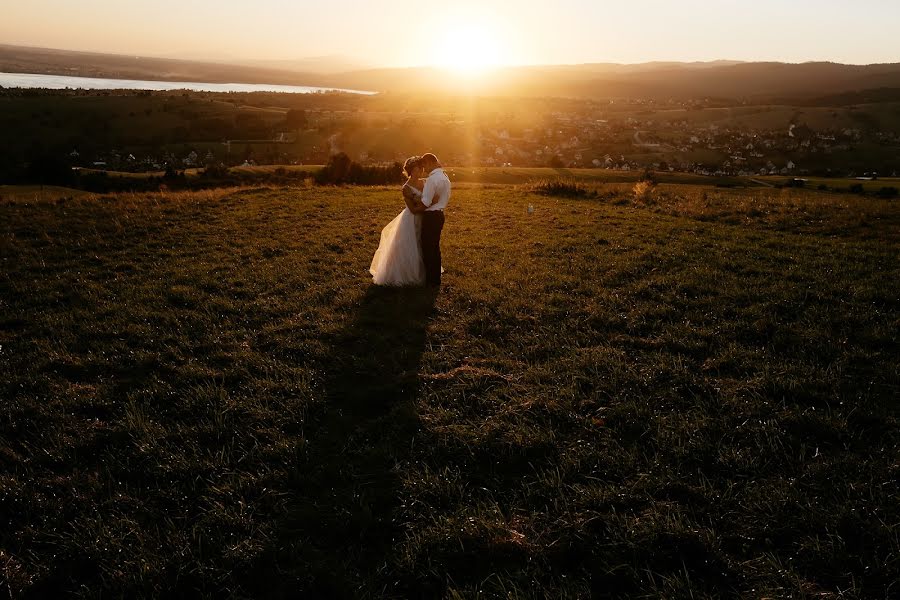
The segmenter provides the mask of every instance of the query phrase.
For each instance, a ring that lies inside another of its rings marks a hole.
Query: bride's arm
[[[411,193],[407,193],[405,188],[402,193],[406,206],[412,213],[417,214],[425,212],[426,208],[424,204],[421,201],[421,196],[417,196]]]

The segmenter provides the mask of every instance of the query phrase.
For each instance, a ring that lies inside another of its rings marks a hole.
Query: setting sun
[[[506,64],[505,53],[500,40],[496,31],[484,24],[465,23],[449,27],[446,33],[436,47],[436,54],[434,62],[437,66],[454,70],[466,74],[476,74],[485,70]]]

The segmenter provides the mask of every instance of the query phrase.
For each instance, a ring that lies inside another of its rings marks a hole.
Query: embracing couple
[[[419,157],[411,157],[404,163],[403,172],[408,178],[402,189],[406,208],[383,229],[379,246],[372,260],[370,271],[374,284],[386,286],[398,286],[419,285],[440,286],[442,273],[440,243],[441,234],[444,224],[444,211],[450,199],[451,183],[434,153]]]

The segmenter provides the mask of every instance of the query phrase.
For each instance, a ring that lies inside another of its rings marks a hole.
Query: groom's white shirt
[[[448,204],[451,193],[451,184],[448,177],[442,168],[435,168],[428,176],[425,183],[422,199],[422,203],[427,207],[427,211],[444,210]]]

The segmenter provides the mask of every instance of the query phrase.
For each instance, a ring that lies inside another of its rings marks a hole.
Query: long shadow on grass
[[[394,517],[398,507],[398,481],[395,467],[407,453],[419,424],[415,398],[419,383],[418,374],[429,321],[435,308],[436,290],[418,288],[390,289],[372,286],[364,297],[351,324],[338,335],[331,358],[325,392],[326,404],[321,418],[312,421],[307,431],[308,443],[298,469],[293,506],[278,535],[281,542],[280,563],[294,573],[280,584],[293,586],[293,590],[325,597],[359,597],[384,588],[384,564],[399,530]]]

